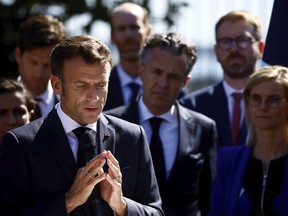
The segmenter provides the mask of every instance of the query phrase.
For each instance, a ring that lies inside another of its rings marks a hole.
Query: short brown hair
[[[220,18],[216,24],[215,29],[216,41],[217,39],[217,31],[222,23],[226,21],[236,22],[237,21],[242,21],[248,23],[254,27],[254,31],[253,35],[257,41],[261,40],[262,36],[262,23],[259,17],[255,14],[247,11],[239,10],[235,10],[226,14]]]
[[[29,18],[21,24],[18,34],[17,41],[17,45],[20,49],[21,53],[25,52],[25,51],[40,47],[44,47],[53,46],[57,44],[61,41],[66,38],[66,35],[63,23],[56,18],[52,16],[43,14],[38,14]]]
[[[112,67],[112,60],[111,53],[108,47],[104,43],[97,39],[87,35],[78,35],[80,36],[75,36],[62,41],[54,48],[51,54],[51,62],[52,74],[56,76],[62,80],[63,76],[62,71],[65,60],[74,58],[79,56],[83,58],[86,63],[109,63]]]

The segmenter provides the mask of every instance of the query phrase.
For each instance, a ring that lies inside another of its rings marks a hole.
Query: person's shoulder
[[[225,160],[233,160],[237,158],[243,154],[244,152],[248,152],[251,151],[251,148],[245,145],[238,145],[236,146],[224,146],[219,148],[218,154],[218,158],[221,158]]]
[[[117,117],[120,117],[126,110],[128,106],[127,105],[123,105],[121,106],[107,110],[104,111],[105,114],[110,115]]]
[[[200,123],[207,124],[212,125],[210,124],[215,124],[215,121],[209,117],[201,113],[188,108],[180,104],[179,105],[179,111],[180,115],[185,116],[187,117],[185,118],[190,118],[194,120],[195,120]]]
[[[141,126],[137,124],[129,122],[129,121],[124,120],[120,118],[109,114],[103,113],[104,117],[108,120],[109,124],[113,125],[115,127],[122,128],[120,129],[127,130],[139,130],[139,129]]]
[[[180,99],[184,100],[188,100],[192,98],[201,97],[205,96],[205,97],[213,95],[213,94],[215,91],[216,87],[218,87],[221,83],[222,82],[214,84],[213,84],[191,92],[187,94],[182,98]]]

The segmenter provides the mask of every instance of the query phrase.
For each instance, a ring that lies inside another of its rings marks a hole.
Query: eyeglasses
[[[261,105],[264,100],[265,105],[271,108],[275,108],[278,107],[280,103],[287,101],[287,99],[281,98],[279,96],[275,95],[271,95],[265,98],[262,98],[260,95],[256,94],[252,94],[248,99],[250,105],[256,107]]]
[[[250,46],[251,48],[252,43],[256,42],[256,39],[250,37],[240,36],[241,37],[233,38],[227,38],[229,37],[217,39],[217,44],[219,48],[225,51],[230,50],[232,48],[233,44],[234,40],[235,41],[238,49],[240,49],[244,50],[249,48]]]

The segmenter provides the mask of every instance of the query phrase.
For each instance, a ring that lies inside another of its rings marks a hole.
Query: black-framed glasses
[[[257,41],[255,38],[243,36],[239,36],[241,37],[234,38],[224,37],[226,38],[221,38],[217,39],[217,44],[219,48],[225,51],[230,50],[232,47],[235,40],[238,49],[240,49],[244,50],[250,48],[252,44],[253,43]]]
[[[283,98],[278,97],[280,96],[275,95],[271,95],[265,98],[261,98],[263,97],[257,94],[251,94],[249,98],[248,99],[250,105],[256,107],[261,105],[264,100],[265,105],[271,108],[276,108],[278,107],[280,103],[287,101],[287,99]]]

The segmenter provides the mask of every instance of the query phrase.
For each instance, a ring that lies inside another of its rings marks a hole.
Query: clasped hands
[[[118,215],[126,215],[126,203],[123,198],[122,189],[122,174],[120,170],[120,166],[118,162],[115,158],[110,151],[104,151],[94,158],[84,167],[79,169],[73,184],[69,191],[65,194],[66,206],[67,212],[69,213],[79,206],[85,203],[92,192],[95,186],[95,185],[99,184],[99,188],[102,199],[106,201],[112,210]],[[103,167],[106,163],[108,166],[108,172],[106,173],[104,172]]]

